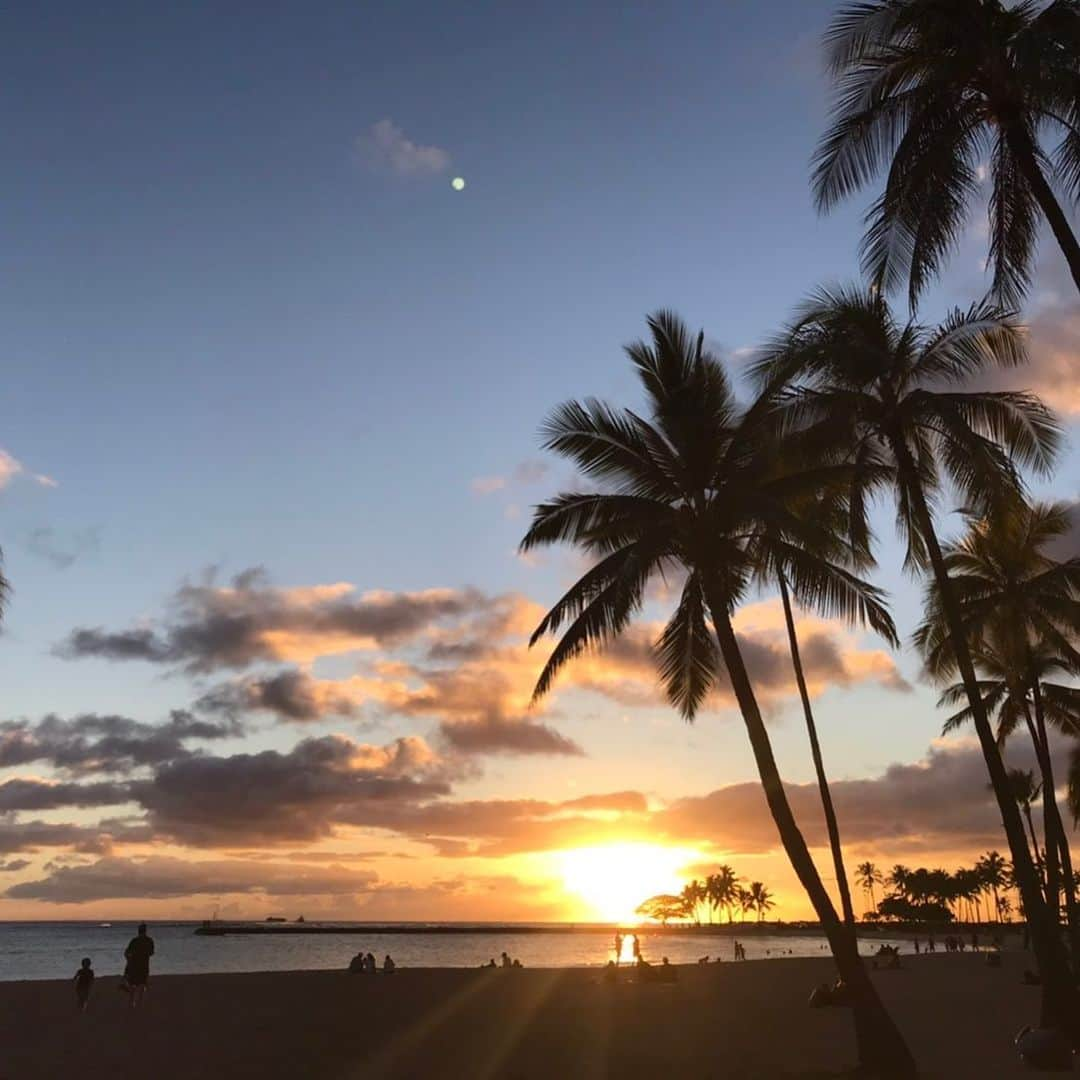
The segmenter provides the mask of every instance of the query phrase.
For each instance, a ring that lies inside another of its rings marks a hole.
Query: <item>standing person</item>
[[[147,932],[147,927],[144,923],[139,925],[137,936],[130,941],[124,953],[126,964],[124,974],[124,979],[129,989],[131,1008],[136,1008],[140,1004],[148,984],[150,958],[154,953],[154,942]]]
[[[640,963],[642,959],[641,947],[640,943],[640,939],[636,933],[633,937],[633,956],[636,963]]]
[[[86,1011],[91,990],[95,975],[92,969],[90,958],[83,958],[79,969],[74,977],[77,1005],[79,1011]]]
[[[617,967],[620,962],[623,942],[624,939],[622,933],[617,931],[614,938],[615,950],[615,963]]]

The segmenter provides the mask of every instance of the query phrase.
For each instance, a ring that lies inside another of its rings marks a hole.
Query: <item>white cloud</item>
[[[0,449],[0,488],[6,487],[13,479],[24,471],[22,463],[15,458],[5,450]]]
[[[448,168],[451,160],[450,154],[442,148],[432,145],[421,145],[410,140],[400,128],[386,117],[374,124],[368,132],[357,140],[358,147],[364,158],[371,166],[403,176],[440,174]]]
[[[7,451],[0,447],[0,490],[9,485],[16,477],[26,474],[26,469],[23,463]],[[60,484],[53,478],[45,474],[29,473],[32,480],[41,486],[55,489]]]

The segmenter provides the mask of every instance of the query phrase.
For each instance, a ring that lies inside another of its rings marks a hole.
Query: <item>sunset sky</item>
[[[409,919],[586,919],[627,917],[636,902],[724,861],[775,890],[781,918],[810,916],[767,817],[740,717],[720,695],[690,729],[660,699],[648,649],[670,600],[658,587],[640,623],[617,648],[569,668],[548,702],[527,707],[544,652],[525,645],[542,612],[583,568],[572,551],[518,557],[531,504],[574,481],[564,465],[539,453],[537,428],[550,408],[572,395],[638,402],[622,349],[657,307],[673,307],[738,369],[815,285],[854,277],[863,199],[822,220],[811,207],[807,164],[827,111],[817,46],[832,0],[739,0],[719,5],[322,3],[111,4],[107,21],[84,3],[20,5],[5,14],[0,50],[9,106],[0,132],[5,403],[0,439],[0,540],[14,590],[0,639],[0,918],[267,916]],[[912,653],[806,614],[800,625],[850,867],[863,859],[951,867],[1003,842],[979,753],[965,738],[939,741],[942,715]],[[1015,381],[1042,391],[1066,421],[1071,445],[1047,494],[1080,497],[1080,309],[1049,241],[1028,311],[1034,364]],[[763,595],[736,619],[796,810],[812,845],[824,835],[776,599]],[[920,317],[933,321],[984,289],[985,230],[976,222]],[[919,614],[919,585],[903,575],[888,506],[878,515],[880,573],[905,637]]]

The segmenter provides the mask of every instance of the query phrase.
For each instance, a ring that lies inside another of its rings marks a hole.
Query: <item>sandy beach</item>
[[[805,1002],[812,987],[832,974],[828,960],[782,959],[680,968],[677,984],[603,983],[597,970],[401,970],[389,977],[320,972],[155,977],[143,1010],[131,1013],[113,978],[99,978],[88,1013],[76,1013],[72,988],[61,982],[0,983],[0,1080],[33,1080],[65,1076],[123,1078],[257,1077],[264,1078],[486,1077],[529,1078],[553,1077],[822,1077],[844,1075],[854,1061],[851,1020],[844,1009],[809,1010]],[[1019,981],[1029,958],[1010,952],[1000,969],[988,969],[984,955],[965,954],[906,957],[903,970],[873,973],[927,1077],[1025,1076],[1009,1044],[1015,1031],[1036,1018],[1039,993]]]

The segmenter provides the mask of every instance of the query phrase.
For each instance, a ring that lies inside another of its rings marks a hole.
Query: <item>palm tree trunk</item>
[[[1080,1045],[1080,1013],[1077,991],[1057,926],[1051,921],[1031,859],[1018,807],[980,694],[964,625],[916,467],[903,437],[898,433],[890,441],[909,500],[924,541],[938,588],[955,659],[968,699],[973,721],[1002,818],[1016,877],[1024,902],[1042,985],[1041,1024],[1045,1027],[1055,1027],[1067,1034],[1075,1045]]]
[[[1040,766],[1043,772],[1043,794],[1044,812],[1048,810],[1053,829],[1054,842],[1061,868],[1061,882],[1064,894],[1072,954],[1075,965],[1080,953],[1080,913],[1077,908],[1068,840],[1057,802],[1056,788],[1045,720],[1045,712],[1040,685],[1037,676],[1031,679],[1036,727],[1039,739]],[[1050,842],[1048,838],[1048,860]]]
[[[1005,130],[1006,139],[1009,144],[1038,204],[1052,231],[1068,266],[1076,287],[1080,292],[1080,245],[1060,204],[1054,194],[1039,164],[1035,146],[1026,128],[1022,124],[1014,123],[1008,125]]]
[[[1042,793],[1043,803],[1043,825],[1045,848],[1045,891],[1047,907],[1053,919],[1058,922],[1060,918],[1060,850],[1057,840],[1057,829],[1054,822],[1056,803],[1053,793],[1052,771],[1048,772],[1049,763],[1045,739],[1045,727],[1040,728],[1036,720],[1027,714],[1028,725],[1043,785]],[[1039,715],[1040,707],[1036,703],[1035,714]],[[1028,712],[1025,701],[1025,713]]]
[[[767,803],[786,853],[821,922],[840,975],[851,991],[859,1064],[871,1075],[886,1077],[917,1077],[917,1069],[906,1043],[883,1004],[860,959],[854,934],[842,923],[823,884],[789,804],[760,711],[729,616],[726,598],[710,582],[705,593],[723,661],[746,727]]]
[[[1024,813],[1030,833],[1034,856],[1034,862],[1040,878],[1045,885],[1045,874],[1043,865],[1037,836],[1034,826],[1030,803],[1026,803],[1023,808]]]
[[[838,825],[821,751],[804,674],[788,588],[784,574],[780,571],[778,578],[789,642],[791,658],[804,713],[811,750],[820,793],[844,919],[851,926],[855,926],[855,916],[845,869]]]

